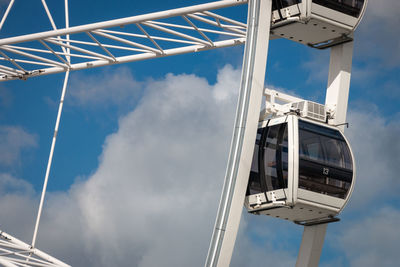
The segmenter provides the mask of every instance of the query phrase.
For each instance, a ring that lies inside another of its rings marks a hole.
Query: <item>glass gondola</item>
[[[272,11],[271,33],[277,37],[286,38],[316,48],[326,48],[334,45],[352,40],[351,34],[355,29],[364,15],[367,2],[367,0],[273,0]]]
[[[345,137],[336,127],[304,118],[294,115],[287,115],[262,122],[258,130],[253,159],[248,185],[245,204],[250,213],[269,215],[302,224],[325,221],[336,220],[335,216],[343,209],[351,194],[355,178],[354,161],[350,147]]]

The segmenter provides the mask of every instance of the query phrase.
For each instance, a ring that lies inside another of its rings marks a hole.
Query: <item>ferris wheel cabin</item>
[[[252,164],[245,201],[245,205],[250,213],[268,215],[306,225],[339,220],[334,217],[343,209],[351,194],[355,178],[354,161],[350,147],[346,139],[337,127],[298,116],[294,114],[290,114],[261,122],[258,129]]]
[[[367,0],[273,0],[271,30],[272,35],[281,38],[285,38],[297,42],[321,49],[352,40],[352,34],[364,15],[367,3]]]

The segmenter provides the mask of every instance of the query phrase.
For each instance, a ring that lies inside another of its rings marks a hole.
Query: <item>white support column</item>
[[[230,265],[231,258],[233,251],[240,222],[248,179],[252,160],[260,109],[264,86],[266,63],[268,51],[272,0],[250,0],[248,6],[248,26],[242,70],[242,75],[234,130],[223,190],[214,230],[205,266],[209,267],[213,266],[226,267]]]
[[[330,124],[335,125],[342,124],[346,122],[346,118],[348,101],[350,82],[352,62],[353,42],[350,42],[332,47],[331,51],[329,73],[325,104],[328,109],[332,111],[334,117],[329,122]],[[341,130],[345,129],[342,125]]]
[[[353,42],[348,42],[331,48],[330,64],[329,68],[328,85],[326,95],[325,105],[330,112],[333,118],[329,120],[329,124],[334,125],[342,125],[338,127],[344,132],[344,124],[346,120],[348,101],[352,62]],[[296,267],[314,267],[318,266],[327,227],[327,224],[320,224],[322,225],[304,226],[304,230]]]
[[[318,267],[323,245],[327,227],[327,224],[321,224],[319,225],[309,226],[305,226],[304,229],[301,246],[300,247],[299,253],[296,264],[296,267]]]

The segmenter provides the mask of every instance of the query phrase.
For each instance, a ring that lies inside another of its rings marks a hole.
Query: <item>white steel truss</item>
[[[115,64],[188,53],[243,44],[245,40],[247,27],[245,23],[216,14],[214,10],[246,4],[248,0],[224,0],[209,3],[113,20],[61,29],[14,37],[0,39],[0,81],[19,79],[26,79],[30,77]]]
[[[0,265],[3,265],[7,267],[33,266],[44,267],[70,267],[70,266],[39,250],[35,248],[4,232],[0,232]]]

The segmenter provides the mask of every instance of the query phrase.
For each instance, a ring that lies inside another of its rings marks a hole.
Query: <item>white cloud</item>
[[[20,127],[16,126],[0,126],[0,165],[9,166],[13,164],[18,163],[21,155],[21,152],[25,149],[32,148],[37,146],[37,137],[34,135],[29,133]]]
[[[400,8],[400,2],[397,0],[381,0],[379,1],[368,1],[368,4],[365,16],[356,32],[357,54],[359,60],[365,61],[373,59],[377,60],[381,64],[390,67],[399,66],[400,56],[397,52],[400,48],[400,37],[398,33],[398,26],[400,23],[400,18],[398,15]],[[372,67],[377,67],[376,64]]]
[[[11,1],[9,0],[0,0],[0,6],[8,6],[9,2]]]
[[[117,105],[121,107],[125,106],[129,106],[129,110],[134,102],[140,97],[142,84],[135,80],[127,67],[121,67],[113,69],[109,72],[103,71],[99,74],[90,76],[86,75],[82,75],[79,73],[73,73],[71,76],[71,80],[68,93],[68,104],[89,108],[103,108]]]
[[[0,230],[8,233],[8,229],[12,231],[17,230],[15,233],[17,238],[22,238],[29,241],[32,237],[33,231],[33,227],[32,223],[34,219],[36,206],[33,201],[34,199],[34,190],[31,184],[21,179],[16,178],[6,173],[0,173],[0,209],[2,213],[0,225]]]
[[[336,242],[336,246],[340,248],[346,255],[350,266],[354,267],[385,266],[398,266],[398,249],[400,246],[400,231],[398,231],[398,223],[400,219],[400,210],[389,207],[383,207],[377,211],[373,211],[365,218],[354,220],[348,222],[344,231],[337,236]]]
[[[14,194],[25,195],[32,195],[34,191],[32,185],[24,180],[15,178],[9,174],[5,173],[0,173],[0,195]]]
[[[350,124],[350,128],[346,131],[346,135],[349,139],[355,155],[356,163],[357,177],[355,189],[350,202],[350,206],[359,209],[368,207],[368,204],[372,204],[377,201],[383,201],[382,196],[390,197],[396,194],[400,188],[400,181],[397,174],[400,173],[399,157],[400,153],[400,143],[396,141],[400,135],[400,124],[398,120],[388,121],[381,117],[377,108],[372,103],[359,103],[359,109],[351,109],[348,116]]]
[[[398,53],[400,46],[400,38],[398,26],[400,23],[400,18],[398,14],[400,9],[400,1],[396,0],[369,0],[365,15],[355,33],[352,75],[352,82],[368,88],[372,82],[378,79],[385,79],[384,84],[389,83],[386,87],[383,93],[388,96],[397,95],[398,82],[392,77],[388,77],[387,73],[395,73],[400,66],[400,53]],[[329,50],[323,51],[311,51],[308,61],[302,63],[302,67],[311,72],[307,79],[307,83],[314,82],[322,82],[327,81],[329,68]]]
[[[290,266],[295,266],[296,259],[300,241],[302,228],[290,222],[284,221],[266,216],[256,216],[245,213],[241,222],[237,240],[236,242],[231,265],[232,267],[251,266],[264,266],[268,261],[269,265],[285,267]]]
[[[241,76],[241,70],[239,69],[235,69],[230,65],[226,65],[225,67],[220,70],[217,77],[218,83],[214,86],[213,93],[214,98],[218,101],[223,101],[229,99],[230,99],[235,96],[236,96],[236,92],[238,91],[239,85],[238,81],[240,76]]]
[[[316,82],[327,81],[328,77],[329,67],[330,54],[328,51],[330,50],[326,50],[320,51],[312,50],[310,54],[309,60],[305,61],[300,66],[309,72],[309,76],[308,76],[306,81],[308,84]]]
[[[167,75],[164,80],[147,83],[144,95],[136,109],[120,119],[118,131],[106,139],[98,170],[85,181],[76,183],[68,193],[53,193],[49,195],[41,224],[38,242],[39,248],[76,266],[195,266],[202,265],[205,259],[214,222],[224,175],[236,105],[236,95],[240,77],[237,70],[229,66],[219,72],[217,85],[209,85],[205,79],[190,75]],[[4,230],[26,237],[19,229],[8,222]],[[13,203],[7,202],[9,206],[16,207]]]
[[[143,96],[135,109],[120,119],[118,131],[106,138],[98,169],[87,180],[76,182],[68,192],[53,192],[48,195],[40,229],[38,243],[39,248],[75,266],[198,266],[204,264],[214,222],[227,159],[236,104],[236,92],[240,77],[237,70],[227,66],[219,72],[217,85],[210,85],[205,79],[190,75],[167,75],[164,80],[150,82],[145,86]],[[380,193],[395,189],[396,155],[398,147],[390,142],[399,132],[397,123],[389,123],[374,113],[353,112],[349,114],[351,125],[348,134],[358,159],[358,182],[354,196],[350,203],[353,211],[362,210],[366,202],[373,202]],[[296,258],[301,235],[301,227],[267,218],[244,216],[233,259],[232,266],[256,266],[264,264],[267,260],[277,266],[293,266]],[[27,241],[31,238],[38,197],[32,193],[28,186],[17,179],[2,175],[6,185],[20,188],[6,195],[0,195],[1,225],[5,231]],[[370,243],[368,249],[373,251],[378,244]],[[352,243],[350,238],[343,242]]]

